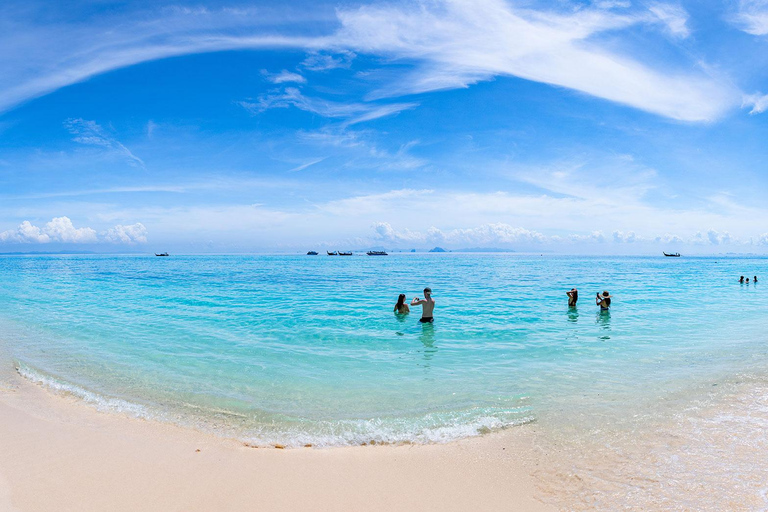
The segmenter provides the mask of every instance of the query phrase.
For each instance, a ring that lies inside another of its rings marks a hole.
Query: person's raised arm
[[[414,297],[411,303],[412,306],[421,305],[425,303],[426,303],[426,301],[417,297]]]

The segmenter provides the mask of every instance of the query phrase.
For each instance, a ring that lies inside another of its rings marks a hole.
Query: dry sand
[[[72,399],[50,393],[18,376],[0,390],[0,512],[176,511],[260,511],[283,510],[342,511],[410,510],[427,511],[544,511],[553,509],[536,499],[531,442],[533,426],[525,426],[500,433],[443,445],[411,446],[375,446],[321,449],[310,448],[286,450],[245,447],[242,443],[175,426],[100,412]]]

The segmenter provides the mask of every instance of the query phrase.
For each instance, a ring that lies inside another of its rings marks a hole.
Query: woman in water
[[[576,288],[572,288],[571,290],[567,292],[568,300],[568,306],[571,307],[576,307],[576,305],[578,298],[578,292]]]
[[[597,293],[596,298],[596,305],[600,306],[601,311],[605,311],[609,310],[612,296],[610,295],[608,291],[604,291],[601,297],[601,293]]]
[[[404,294],[400,294],[397,303],[394,308],[394,312],[398,314],[406,314],[410,312],[409,306],[405,303],[406,295]]]

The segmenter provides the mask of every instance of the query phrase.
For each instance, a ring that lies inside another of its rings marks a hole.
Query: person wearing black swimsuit
[[[596,296],[596,305],[600,306],[601,311],[608,311],[610,307],[611,303],[611,296],[608,291],[603,291],[602,295],[598,292]]]

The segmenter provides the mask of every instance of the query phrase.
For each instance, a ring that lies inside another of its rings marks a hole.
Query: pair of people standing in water
[[[422,323],[432,323],[434,319],[433,314],[435,304],[435,300],[431,296],[432,290],[427,286],[423,291],[424,295],[423,299],[416,297],[411,301],[410,306],[422,305],[422,316],[419,321]],[[394,308],[394,312],[398,314],[406,314],[410,312],[409,305],[405,303],[406,294],[399,294],[398,301]]]
[[[603,291],[602,295],[599,293],[596,294],[596,305],[600,306],[601,311],[605,311],[609,310],[612,296],[610,295],[608,291]],[[576,288],[572,288],[570,291],[566,292],[568,299],[568,307],[575,307],[578,300],[578,291]]]

